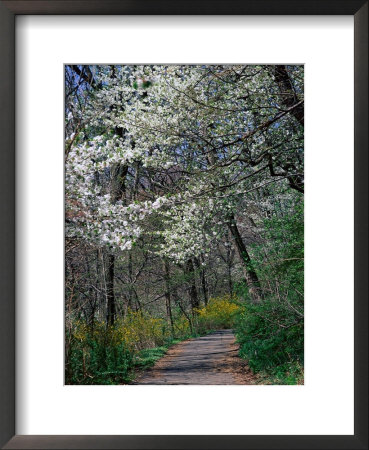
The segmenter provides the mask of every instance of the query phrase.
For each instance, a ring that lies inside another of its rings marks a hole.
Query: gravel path
[[[250,371],[245,361],[241,360],[238,356],[238,350],[232,330],[222,330],[210,334],[206,336],[182,342],[170,348],[165,356],[158,361],[153,368],[149,369],[136,379],[133,384],[146,385],[180,385],[178,384],[213,385],[254,384],[254,377]]]

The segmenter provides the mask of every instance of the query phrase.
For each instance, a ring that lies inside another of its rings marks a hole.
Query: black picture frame
[[[0,445],[8,449],[215,449],[368,449],[368,177],[368,2],[364,0],[190,0],[181,3],[170,0],[58,0],[26,1],[0,1],[0,250],[0,356]],[[354,259],[355,350],[354,435],[330,436],[297,435],[285,436],[252,436],[248,435],[230,436],[109,436],[105,435],[89,436],[15,436],[15,223],[15,20],[15,16],[21,14],[87,14],[138,14],[155,15],[159,14],[266,15],[354,15],[355,92],[354,153],[355,224]]]

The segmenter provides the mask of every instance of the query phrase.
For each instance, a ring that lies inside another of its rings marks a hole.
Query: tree
[[[132,364],[132,349],[160,346],[174,335],[183,338],[200,330],[201,310],[214,307],[214,297],[231,298],[229,293],[244,300],[245,315],[241,315],[239,325],[242,347],[257,367],[263,355],[275,354],[276,364],[281,350],[286,370],[290,370],[290,348],[294,349],[295,360],[301,362],[303,335],[303,218],[304,166],[303,151],[304,129],[303,66],[272,66],[260,65],[94,66],[68,65],[66,69],[65,109],[66,283],[66,348],[68,376],[90,381],[86,364],[95,364],[96,377],[101,377],[101,366],[110,378],[127,376]],[[262,336],[255,343],[249,336]],[[279,336],[288,336],[286,346]],[[79,339],[84,332],[86,341]]]
[[[202,255],[206,265],[206,256],[230,230],[252,296],[257,300],[262,294],[262,286],[252,262],[252,257],[238,228],[236,218],[240,208],[252,209],[254,192],[262,192],[266,198],[275,197],[288,186],[303,193],[303,79],[301,66],[240,66],[123,66],[84,68],[73,67],[74,72],[91,87],[83,103],[83,118],[87,126],[72,139],[67,161],[67,199],[72,218],[67,231],[71,237],[86,239],[95,245],[106,245],[113,253],[130,250],[138,241],[154,234],[156,241],[150,251],[163,258],[186,265]],[[154,231],[146,225],[155,220],[158,225]]]

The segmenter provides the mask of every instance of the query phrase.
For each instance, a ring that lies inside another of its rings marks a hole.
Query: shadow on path
[[[235,342],[235,337],[232,330],[221,330],[202,337],[177,344],[168,350],[167,354],[156,363],[154,367],[148,370],[138,377],[132,384],[141,385],[222,385],[245,384],[253,384],[253,376],[250,371],[245,362],[238,357],[238,348]]]

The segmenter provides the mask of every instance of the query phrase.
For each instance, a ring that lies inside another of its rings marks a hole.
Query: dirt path
[[[238,347],[235,342],[235,338],[232,330],[221,330],[200,338],[192,339],[178,344],[170,348],[165,356],[158,361],[154,367],[145,372],[137,378],[133,384],[167,384],[171,385],[186,384],[211,385],[254,384],[255,379],[245,361],[238,357]]]

